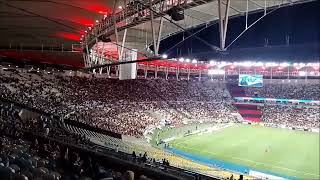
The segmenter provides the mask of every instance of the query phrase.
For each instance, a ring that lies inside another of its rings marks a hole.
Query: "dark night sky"
[[[250,29],[229,48],[227,52],[222,54],[216,52],[206,45],[194,37],[190,38],[179,45],[175,48],[165,53],[172,57],[181,57],[179,56],[202,58],[219,58],[226,57],[231,58],[240,52],[248,54],[248,57],[264,59],[264,56],[269,56],[269,58],[288,58],[292,59],[311,58],[319,58],[320,56],[319,46],[320,42],[320,1],[318,1],[280,8],[264,18]],[[229,20],[226,44],[227,45],[245,29],[245,16],[235,17]],[[219,36],[218,23],[200,32],[197,36],[206,40],[211,44],[219,47]],[[160,53],[163,53],[174,44],[182,40],[183,36],[187,37],[188,33],[180,33],[161,41],[160,47]],[[262,16],[263,12],[260,12],[249,15],[249,25],[257,19]],[[285,37],[290,35],[290,46],[288,47],[284,46],[286,42]],[[269,43],[268,44],[269,48],[264,48],[264,38],[268,38]],[[190,33],[195,32],[204,26],[190,29]],[[261,49],[259,55],[254,55],[255,48]],[[276,46],[278,51],[274,51],[275,48],[270,48]],[[297,53],[298,50],[301,54]]]

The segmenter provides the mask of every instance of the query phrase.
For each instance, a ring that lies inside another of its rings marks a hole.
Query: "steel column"
[[[159,51],[160,42],[161,40],[161,36],[163,24],[164,18],[161,17],[160,22],[158,33],[157,41],[156,45],[155,54],[158,55]]]
[[[222,15],[222,0],[218,0],[219,19],[219,26],[220,42],[220,49],[223,50],[225,49],[225,44],[227,29],[228,24],[228,20],[230,5],[230,0],[227,0],[227,2],[224,9],[225,9],[225,13],[223,18]]]
[[[228,24],[229,14],[230,4],[230,0],[227,0],[227,2],[225,12],[224,23],[224,27],[223,32],[224,30],[223,39],[223,51],[225,48],[225,43],[227,30]]]
[[[154,18],[152,4],[152,0],[149,0],[150,17],[150,18],[152,33],[153,43],[154,55],[159,55],[157,54],[156,53],[156,38],[154,26]]]
[[[125,29],[122,41],[120,55],[119,56],[119,60],[122,60],[123,56],[124,47],[126,39],[127,31],[127,29]]]
[[[223,30],[223,25],[222,12],[222,8],[221,1],[223,0],[218,0],[218,5],[219,21],[219,27],[220,43],[220,47],[222,50],[223,46],[223,33],[224,35]]]
[[[246,27],[245,25],[246,28],[245,29],[249,28],[248,27],[248,13],[249,9],[248,4],[249,0],[246,0]]]

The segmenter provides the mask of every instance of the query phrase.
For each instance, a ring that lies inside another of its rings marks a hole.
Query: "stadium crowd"
[[[266,123],[270,123],[279,125],[283,125],[288,127],[307,128],[319,128],[320,126],[320,108],[317,106],[309,106],[311,107],[292,105],[264,105],[262,109],[263,114],[262,115],[262,120]]]
[[[116,79],[97,78],[93,77],[66,76],[65,74],[54,74],[41,71],[34,71],[30,72],[25,69],[15,69],[15,71],[1,71],[0,82],[0,90],[2,98],[21,103],[48,113],[54,114],[60,117],[78,121],[100,128],[121,134],[139,137],[143,135],[145,128],[150,125],[158,125],[163,119],[173,124],[179,124],[189,122],[197,122],[201,121],[212,122],[224,122],[237,121],[233,115],[237,111],[230,104],[232,100],[227,87],[225,83],[221,82],[203,81],[204,82],[192,81],[185,81],[154,79],[141,79],[120,81]],[[300,85],[281,84],[267,85],[262,88],[245,88],[245,93],[250,96],[260,96],[305,99],[320,99],[320,93],[316,83]],[[281,111],[272,121],[278,122],[287,114]],[[266,107],[266,116],[272,116]],[[266,121],[271,121],[270,118],[265,117]],[[304,111],[299,112],[303,116]],[[313,126],[313,124],[307,126]]]
[[[202,119],[210,120],[231,117],[230,112],[234,111],[228,104],[231,100],[230,96],[224,84],[217,84],[209,82],[203,83],[199,82],[152,80],[136,80],[120,81],[113,79],[108,79],[60,76],[44,73],[39,73],[3,71],[0,79],[1,83],[0,88],[2,98],[12,100],[49,113],[79,121],[111,131],[133,136],[141,136],[146,126],[158,124],[161,119],[168,119],[173,123],[180,123],[184,121],[192,121]],[[158,112],[164,112],[161,116]]]
[[[107,167],[95,156],[84,152],[76,148],[69,149],[66,145],[42,137],[52,138],[56,140],[59,139],[74,145],[90,145],[89,140],[82,136],[70,133],[61,128],[61,121],[52,116],[35,113],[30,116],[25,115],[27,110],[9,102],[4,102],[0,101],[0,179],[4,180],[15,179],[50,179],[54,180],[63,179],[110,179],[133,180],[135,173],[132,171],[118,171]],[[142,175],[138,179],[149,179]]]
[[[320,100],[320,95],[319,80],[310,80],[307,82],[303,82],[299,81],[299,83],[292,82],[290,83],[287,82],[283,83],[282,82],[278,83],[266,84],[265,83],[263,87],[256,88],[248,87],[244,88],[245,92],[245,94],[249,97],[255,97],[272,98],[276,98],[297,99],[318,100]]]

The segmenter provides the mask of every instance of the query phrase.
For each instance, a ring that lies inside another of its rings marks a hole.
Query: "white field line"
[[[295,171],[296,172],[305,174],[310,175],[317,177],[320,177],[320,175],[319,174],[315,174],[307,172],[297,170],[284,167],[280,166],[277,166],[266,163],[255,161],[247,159],[235,157],[223,155],[219,154],[221,155],[218,154],[220,153],[215,153],[203,150],[199,150],[194,148],[186,147],[184,146],[183,148],[192,150],[200,152],[205,152],[213,155],[217,155],[221,156],[229,158],[236,159],[249,162],[253,162],[253,163],[265,165],[270,167],[274,167],[279,169],[283,169],[291,171]],[[280,163],[276,163],[274,164],[278,164]]]

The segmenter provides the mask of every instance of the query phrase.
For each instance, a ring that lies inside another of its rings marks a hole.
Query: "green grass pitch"
[[[208,134],[188,136],[176,140],[170,143],[172,147],[193,154],[236,164],[248,166],[260,170],[265,170],[279,174],[294,177],[300,179],[320,179],[319,172],[319,134],[315,133],[300,131],[296,131],[258,126],[242,125],[234,125],[221,131]],[[265,151],[269,148],[268,152]]]

